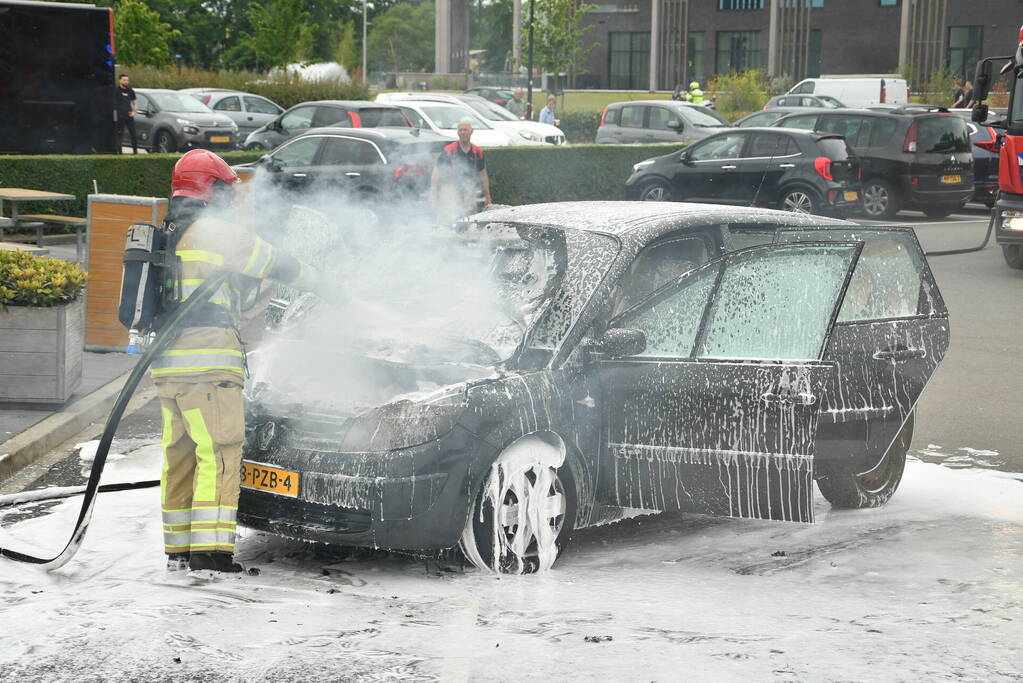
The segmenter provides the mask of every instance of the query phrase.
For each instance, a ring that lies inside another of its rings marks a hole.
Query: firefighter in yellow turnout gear
[[[244,429],[243,390],[245,375],[244,353],[238,330],[241,278],[270,278],[303,290],[320,289],[318,274],[239,225],[210,215],[222,214],[231,206],[236,175],[220,157],[204,149],[187,152],[175,165],[172,182],[172,196],[168,220],[176,239],[175,254],[180,260],[180,293],[183,301],[213,274],[224,269],[233,273],[207,303],[184,322],[185,328],[151,366],[151,374],[159,395],[163,419],[163,463],[161,487],[165,550],[169,569],[185,568],[221,572],[240,572],[242,568],[233,561]]]

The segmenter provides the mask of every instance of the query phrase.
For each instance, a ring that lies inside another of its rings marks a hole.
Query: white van
[[[828,95],[839,100],[847,107],[858,108],[878,104],[908,104],[909,91],[905,79],[895,76],[871,76],[869,77],[828,77],[804,79],[790,90],[790,94],[803,94]]]

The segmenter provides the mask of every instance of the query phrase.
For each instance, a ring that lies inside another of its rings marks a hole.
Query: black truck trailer
[[[63,153],[78,154],[115,152],[115,76],[113,10],[85,4],[0,0],[0,153],[42,154]]]

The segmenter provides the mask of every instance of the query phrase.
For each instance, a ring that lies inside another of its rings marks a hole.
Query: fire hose
[[[77,521],[67,544],[59,554],[50,558],[39,557],[6,548],[0,547],[0,556],[19,562],[41,565],[47,572],[60,568],[74,557],[81,545],[90,522],[97,493],[154,487],[160,484],[159,480],[100,485],[99,483],[114,436],[127,405],[154,358],[172,342],[181,323],[195,308],[209,300],[230,274],[226,271],[221,271],[211,276],[171,314],[156,337],[136,364],[117,397],[105,425],[94,459],[88,482],[81,491],[84,495]],[[65,497],[79,492],[64,489],[55,495],[44,497],[34,497],[32,502]]]
[[[971,253],[983,250],[987,245],[992,234],[996,216],[997,209],[993,209],[991,215],[987,228],[985,236],[982,242],[979,246],[953,250],[933,251],[925,252],[925,256],[941,256]]]

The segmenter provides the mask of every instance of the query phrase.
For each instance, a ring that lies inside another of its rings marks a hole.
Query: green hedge
[[[678,147],[671,145],[581,145],[568,147],[525,147],[489,149],[486,154],[494,201],[503,205],[575,200],[624,199],[624,182],[630,175],[633,164],[644,159],[668,153]],[[21,213],[49,213],[86,216],[87,195],[93,193],[94,178],[100,193],[160,197],[168,196],[172,168],[180,154],[141,154],[139,155],[47,156],[4,156],[0,165],[0,186],[28,188],[74,194],[78,199],[66,202],[25,203],[18,206]],[[237,152],[223,155],[232,165],[256,160],[258,154]]]

